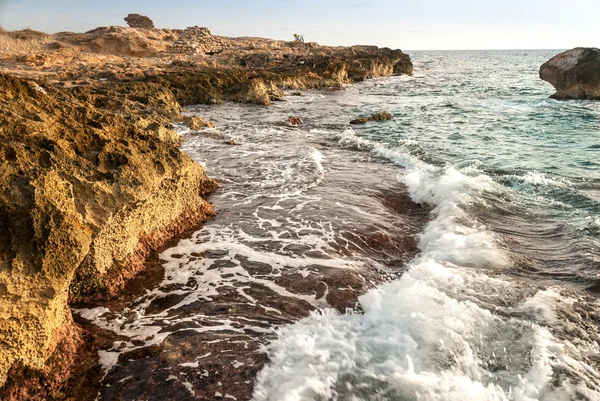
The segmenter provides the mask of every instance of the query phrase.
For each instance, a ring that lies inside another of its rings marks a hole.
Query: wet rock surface
[[[552,97],[559,99],[587,99],[600,100],[600,49],[594,48],[575,48],[562,53],[554,57],[540,67],[540,78],[552,84],[555,88],[556,92]]]
[[[365,124],[371,121],[388,121],[393,119],[393,115],[391,113],[387,112],[379,112],[369,117],[361,117],[354,119],[350,121],[350,124],[355,125]]]

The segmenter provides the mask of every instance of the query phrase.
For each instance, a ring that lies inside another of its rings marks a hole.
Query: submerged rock
[[[368,117],[359,117],[361,118],[357,118],[350,121],[350,125],[351,124],[355,125],[364,124],[368,122],[372,120]]]
[[[351,120],[350,123],[351,124],[355,125],[364,124],[370,121],[385,121],[392,120],[393,118],[392,114],[386,111],[384,112],[379,112],[374,115],[370,117],[361,117]]]
[[[303,123],[302,119],[298,118],[300,117],[291,116],[286,120],[286,124],[290,126],[294,127],[298,126]]]
[[[555,87],[556,92],[552,97],[558,99],[593,99],[600,100],[600,49],[594,48],[575,48],[562,53],[554,57],[541,66],[539,74],[541,79],[550,83]]]

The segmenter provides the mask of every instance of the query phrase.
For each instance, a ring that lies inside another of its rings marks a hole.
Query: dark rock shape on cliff
[[[124,19],[130,27],[134,28],[151,29],[155,28],[153,21],[149,17],[136,14],[130,14]]]
[[[558,99],[591,99],[600,100],[600,49],[594,48],[576,48],[562,53],[554,57],[540,67],[540,78],[552,84],[555,88],[557,92],[552,97]]]

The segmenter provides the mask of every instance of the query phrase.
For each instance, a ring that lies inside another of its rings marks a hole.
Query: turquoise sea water
[[[504,245],[524,258],[514,268],[536,272],[542,276],[594,288],[599,284],[600,265],[600,103],[589,101],[558,101],[547,98],[553,91],[551,85],[537,78],[539,66],[558,51],[525,51],[468,52],[417,52],[413,54],[416,73],[413,80],[383,81],[359,87],[357,99],[364,99],[360,109],[369,110],[385,107],[394,113],[395,119],[391,124],[370,126],[356,129],[356,136],[431,165],[442,168],[451,166],[469,176],[486,175],[498,187],[480,195],[485,208],[471,211],[508,242]]]

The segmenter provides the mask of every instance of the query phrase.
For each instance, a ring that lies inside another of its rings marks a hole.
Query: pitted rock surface
[[[124,19],[130,27],[134,28],[151,29],[155,28],[153,21],[149,17],[136,14],[130,14]]]

